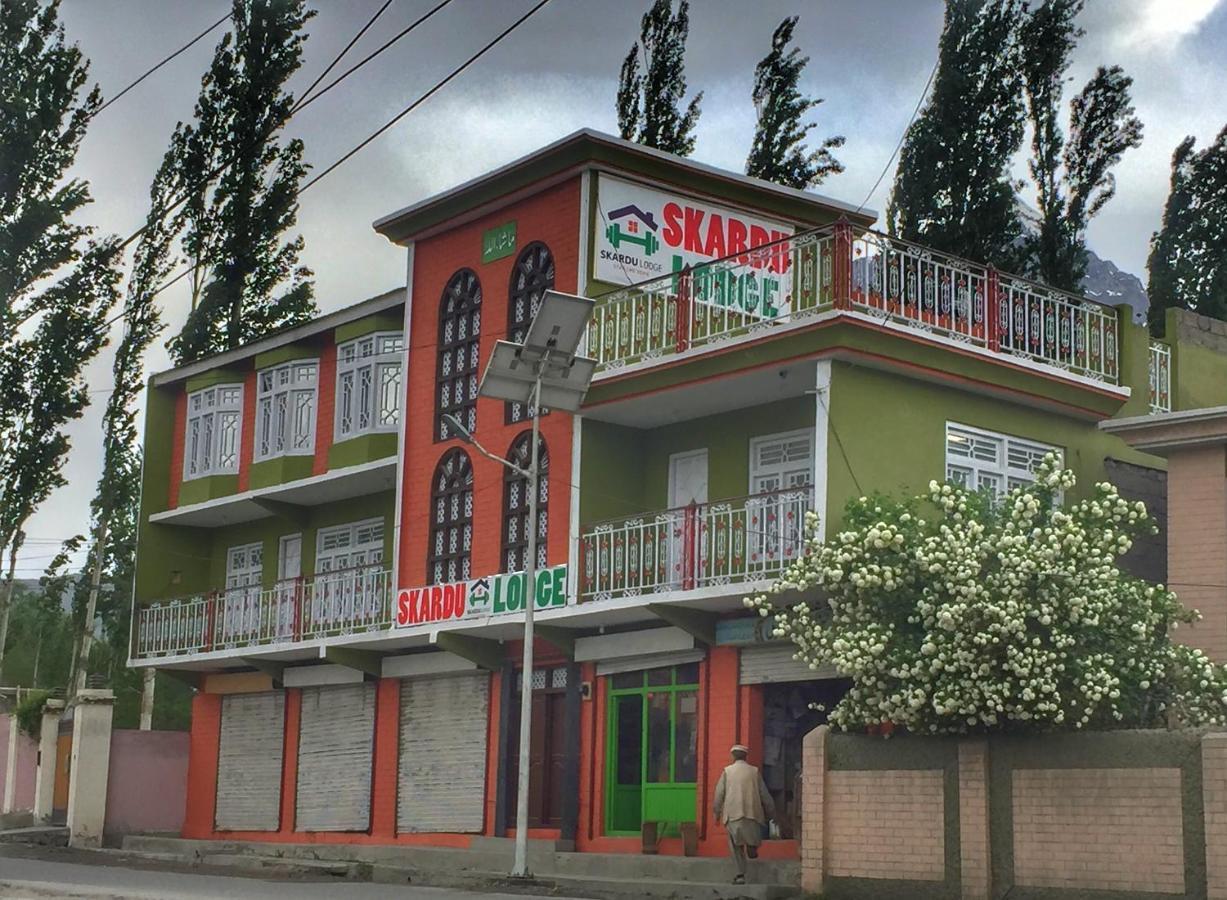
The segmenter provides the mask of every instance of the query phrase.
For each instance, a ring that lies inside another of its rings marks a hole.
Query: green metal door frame
[[[639,671],[640,684],[633,687],[614,688],[612,679],[617,676],[604,676],[610,680],[606,710],[606,731],[607,735],[604,816],[605,835],[624,836],[637,835],[638,831],[615,830],[612,821],[614,809],[613,797],[617,787],[618,759],[618,719],[616,709],[619,698],[631,696],[641,696],[640,773],[639,789],[640,797],[640,823],[646,820],[646,799],[651,786],[689,789],[692,794],[697,790],[697,781],[679,782],[671,780],[676,773],[677,759],[676,733],[679,693],[695,693],[697,702],[699,682],[678,682],[678,667],[670,667],[670,683],[666,685],[647,685],[648,670]],[[654,694],[669,694],[669,766],[670,780],[666,782],[648,782],[649,744],[649,697]],[[693,804],[692,817],[684,821],[694,821]]]

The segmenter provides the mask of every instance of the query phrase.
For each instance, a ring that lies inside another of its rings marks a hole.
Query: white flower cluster
[[[775,636],[790,638],[813,669],[827,663],[852,680],[851,690],[829,715],[833,725],[853,730],[888,722],[922,733],[1154,726],[1173,716],[1189,724],[1227,724],[1227,674],[1198,651],[1172,643],[1170,632],[1178,622],[1195,620],[1170,591],[1124,574],[1116,564],[1138,535],[1155,529],[1142,503],[1125,501],[1110,483],[1097,484],[1090,498],[1063,507],[1057,500],[1075,487],[1075,477],[1051,456],[1038,468],[1036,484],[1016,489],[998,503],[957,486],[932,482],[927,495],[903,502],[863,498],[849,506],[845,529],[823,544],[816,539],[817,515],[809,514],[807,551],[773,586],[770,594],[745,599],[761,615],[775,614]],[[797,591],[804,599],[790,606],[784,601]]]

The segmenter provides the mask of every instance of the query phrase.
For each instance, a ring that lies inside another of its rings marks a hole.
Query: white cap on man
[[[736,744],[731,747],[730,752],[732,754],[739,753],[748,754],[749,750],[747,746],[740,744]]]

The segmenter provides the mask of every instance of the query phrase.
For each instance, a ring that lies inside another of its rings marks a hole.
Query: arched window
[[[506,469],[504,492],[502,542],[503,572],[520,571],[526,569],[529,519],[528,514],[528,480],[511,469]],[[549,491],[548,484],[549,456],[544,440],[539,438],[539,458],[540,476],[538,480],[537,515],[537,566],[544,567],[547,559],[548,507]],[[530,462],[531,432],[524,432],[513,441],[507,458],[522,469],[528,469]]]
[[[512,272],[509,288],[508,317],[508,340],[517,343],[523,341],[531,321],[540,307],[545,292],[555,286],[555,264],[551,253],[545,243],[535,242],[524,249],[517,259]],[[508,403],[506,407],[506,423],[511,424],[527,419],[530,413],[526,404]]]
[[[429,579],[435,584],[456,582],[470,578],[470,552],[472,539],[473,489],[473,474],[468,454],[459,448],[453,448],[444,455],[436,468],[432,486],[431,533],[428,549],[427,570]]]
[[[478,389],[478,370],[480,319],[482,295],[480,281],[473,271],[466,268],[455,273],[446,286],[440,304],[437,381],[436,440],[445,440],[453,436],[442,418],[444,414],[451,414],[471,432],[476,430],[476,401]]]

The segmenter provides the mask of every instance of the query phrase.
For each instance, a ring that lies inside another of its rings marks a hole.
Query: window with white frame
[[[261,460],[287,455],[314,453],[315,424],[317,397],[318,363],[314,360],[300,360],[261,370],[258,374],[255,458]]]
[[[404,346],[403,334],[397,332],[384,332],[368,335],[339,345],[337,349],[337,374],[335,436],[338,441],[365,433],[396,430],[399,420],[402,362],[401,357]]]
[[[238,472],[243,389],[241,384],[222,384],[192,392],[187,398],[184,469],[184,480],[212,475]]]
[[[1063,459],[1062,450],[1057,447],[1002,434],[948,422],[946,430],[946,478],[949,482],[961,485],[971,490],[987,490],[999,498],[1009,491],[1035,482],[1035,470],[1048,453],[1055,452],[1059,459]]]
[[[315,568],[317,575],[363,567],[381,567],[384,556],[384,519],[378,518],[320,529],[317,535],[317,544]]]

